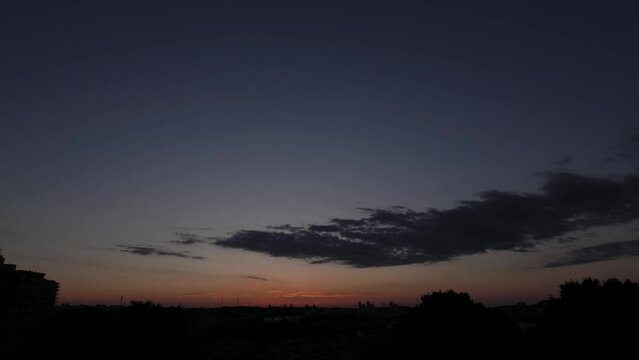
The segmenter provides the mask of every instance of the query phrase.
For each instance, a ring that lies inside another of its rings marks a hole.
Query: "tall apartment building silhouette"
[[[0,252],[0,334],[23,329],[34,325],[49,315],[53,309],[56,301],[59,285],[56,281],[46,279],[44,273],[21,270],[17,270],[15,264],[5,264],[4,256]]]

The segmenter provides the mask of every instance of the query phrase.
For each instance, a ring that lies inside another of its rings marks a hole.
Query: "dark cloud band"
[[[509,250],[526,251],[540,242],[564,236],[569,232],[597,226],[625,223],[639,218],[639,175],[633,174],[620,179],[589,177],[566,173],[547,173],[539,193],[509,193],[495,190],[481,193],[477,200],[463,201],[453,208],[445,210],[416,211],[401,207],[386,209],[360,209],[367,215],[359,219],[333,219],[327,224],[316,224],[304,227],[272,226],[265,231],[242,230],[211,242],[220,246],[264,253],[273,256],[304,259],[312,263],[336,262],[357,267],[370,267],[446,261],[462,255],[470,255],[492,250]]]
[[[621,258],[621,257],[634,256],[639,256],[639,240],[634,240],[632,241],[607,243],[595,246],[579,248],[566,254],[565,258],[555,262],[548,263],[545,267],[549,268],[590,263]]]
[[[148,245],[118,245],[117,248],[122,252],[124,252],[144,256],[171,256],[188,259],[205,259],[204,257],[200,256],[191,255],[188,251],[174,251],[163,249],[156,247]]]

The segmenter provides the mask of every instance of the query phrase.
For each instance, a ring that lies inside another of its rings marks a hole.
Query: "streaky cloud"
[[[208,241],[193,233],[180,232],[176,232],[175,235],[178,239],[168,241],[171,243],[183,245],[191,245],[196,244],[207,243]]]
[[[303,227],[295,226],[293,226],[289,224],[284,224],[286,225],[279,225],[275,226],[271,225],[267,226],[266,228],[270,230],[277,230],[290,231],[294,231],[298,230],[303,229]]]
[[[626,130],[624,134],[624,141],[620,148],[612,155],[605,159],[605,161],[610,162],[631,161],[635,161],[639,160],[639,125]]]
[[[302,291],[288,290],[283,290],[278,289],[274,290],[268,291],[268,293],[279,297],[286,298],[345,298],[354,296],[354,294],[348,293],[331,293],[316,291],[308,291],[300,290]]]
[[[137,255],[146,256],[171,256],[188,259],[197,259],[195,260],[205,259],[205,257],[200,256],[192,255],[187,251],[176,251],[168,250],[149,245],[118,245],[117,247],[120,251]]]
[[[562,167],[572,163],[574,160],[574,158],[572,157],[565,157],[554,162],[555,165],[559,167]]]
[[[255,280],[264,281],[270,281],[265,277],[264,277],[256,275],[247,275],[246,278]]]
[[[614,242],[593,246],[580,248],[573,250],[566,254],[564,259],[546,264],[545,267],[549,268],[566,266],[584,264],[609,260],[632,256],[639,256],[639,240],[632,240],[634,241]]]
[[[333,218],[326,224],[313,224],[303,227],[285,225],[271,226],[264,230],[239,230],[226,237],[212,239],[211,243],[222,247],[240,249],[267,254],[272,256],[302,259],[314,264],[333,262],[360,268],[448,261],[460,256],[477,254],[492,250],[528,251],[541,242],[559,239],[563,242],[576,240],[566,235],[570,232],[598,226],[627,223],[639,218],[639,174],[635,173],[619,178],[584,176],[566,172],[546,172],[539,193],[514,193],[495,190],[480,193],[477,199],[460,201],[456,207],[440,210],[415,211],[404,207],[385,209],[360,208],[364,216],[358,219]]]

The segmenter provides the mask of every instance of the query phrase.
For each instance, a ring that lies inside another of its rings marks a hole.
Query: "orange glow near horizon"
[[[181,259],[137,256],[103,251],[77,253],[87,261],[75,262],[66,258],[41,258],[34,270],[43,272],[61,284],[58,303],[118,305],[122,296],[125,303],[132,301],[150,301],[167,306],[204,307],[233,306],[304,305],[355,307],[359,301],[386,307],[390,301],[402,305],[414,305],[421,295],[434,291],[451,289],[469,293],[474,300],[489,306],[510,304],[522,301],[533,303],[558,295],[558,286],[567,280],[594,277],[605,279],[611,277],[637,279],[637,268],[632,258],[598,263],[596,269],[587,264],[561,268],[543,268],[536,254],[494,252],[459,258],[453,261],[430,264],[369,268],[354,268],[336,264],[310,264],[303,261],[277,258],[242,251],[211,249],[204,261],[186,261]],[[8,254],[9,259],[23,269],[32,262],[29,258]],[[543,250],[550,254],[556,249],[549,247]]]

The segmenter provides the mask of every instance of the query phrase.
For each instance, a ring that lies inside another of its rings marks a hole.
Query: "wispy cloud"
[[[13,241],[15,240],[24,242],[29,240],[28,237],[23,235],[8,228],[0,226],[0,241]]]
[[[174,234],[178,239],[168,241],[171,243],[183,245],[189,245],[205,243],[209,242],[205,239],[193,233],[179,232],[177,232]]]
[[[622,144],[616,151],[613,155],[605,159],[605,160],[609,162],[628,161],[632,161],[639,160],[639,127],[633,127],[625,131],[624,136],[625,141]]]
[[[572,163],[574,159],[573,157],[566,157],[564,158],[563,158],[554,162],[554,166],[555,165],[561,168]]]
[[[617,242],[607,243],[595,246],[585,247],[573,250],[566,254],[564,258],[560,260],[546,264],[546,268],[583,264],[608,260],[632,256],[639,256],[639,240],[632,240],[634,241]]]
[[[200,256],[192,255],[187,251],[175,251],[164,249],[149,245],[118,245],[117,247],[120,251],[137,255],[146,256],[171,256],[188,259],[205,259],[205,257]]]
[[[212,231],[216,230],[215,228],[211,227],[176,227],[176,229],[184,230],[189,231]]]
[[[345,293],[330,293],[315,291],[305,291],[281,290],[272,290],[268,291],[269,294],[285,298],[340,298],[351,297],[355,294]]]
[[[575,241],[566,235],[573,231],[599,226],[626,223],[639,218],[639,174],[631,174],[620,179],[583,176],[565,172],[543,174],[545,179],[539,193],[512,193],[494,190],[481,193],[476,200],[460,201],[458,206],[445,210],[416,211],[401,207],[386,209],[361,208],[364,217],[357,219],[333,218],[326,224],[314,224],[303,227],[285,225],[269,227],[265,230],[242,230],[212,241],[215,245],[264,253],[273,256],[304,259],[312,263],[336,262],[357,267],[370,267],[446,261],[459,256],[477,254],[492,250],[510,250],[523,251],[534,248],[538,243],[558,238]]]
[[[255,275],[247,275],[246,278],[255,280],[264,281],[268,281],[270,280],[266,278],[261,276]]]

